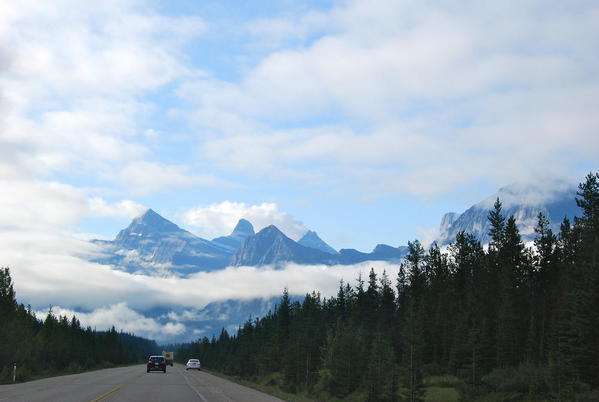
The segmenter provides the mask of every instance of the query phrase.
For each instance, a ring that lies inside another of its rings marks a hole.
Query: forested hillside
[[[218,339],[203,339],[178,351],[178,357],[192,356],[200,358],[207,368],[255,381],[269,377],[288,392],[302,392],[321,400],[336,398],[376,401],[421,400],[424,392],[423,377],[432,375],[449,374],[459,377],[462,396],[469,400],[490,393],[507,398],[535,400],[599,400],[599,179],[599,174],[589,174],[579,188],[577,201],[582,217],[563,221],[559,233],[553,233],[546,217],[539,213],[534,247],[524,247],[513,216],[504,217],[499,199],[489,217],[491,242],[485,249],[471,234],[461,232],[445,252],[434,244],[427,252],[418,241],[409,242],[409,252],[401,266],[397,278],[379,277],[372,270],[367,280],[360,279],[355,287],[341,283],[337,296],[325,300],[316,292],[306,296],[302,303],[291,302],[286,290],[275,311],[260,319],[249,319],[233,337],[223,330]]]
[[[30,308],[17,303],[9,268],[0,268],[0,384],[12,382],[13,372],[13,364],[17,363],[17,382],[49,374],[55,375],[62,372],[77,372],[83,370],[137,362],[158,351],[158,345],[153,341],[117,331],[113,327],[108,331],[99,332],[89,327],[83,329],[76,317],[69,319],[65,316],[57,317],[50,312],[43,321],[38,319]]]

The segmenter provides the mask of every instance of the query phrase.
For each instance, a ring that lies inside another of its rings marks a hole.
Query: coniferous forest
[[[503,216],[501,200],[497,200],[489,215],[491,243],[484,247],[470,234],[461,232],[446,251],[434,244],[426,251],[417,240],[409,243],[409,253],[400,267],[397,277],[377,276],[372,269],[368,278],[359,278],[356,287],[342,282],[335,297],[323,298],[316,292],[306,295],[302,302],[292,301],[286,290],[274,311],[259,319],[249,319],[233,336],[223,330],[218,339],[205,338],[181,348],[176,355],[180,358],[198,357],[206,368],[256,382],[264,378],[288,392],[305,394],[318,400],[347,399],[377,401],[423,400],[426,378],[447,374],[457,379],[462,399],[472,400],[493,394],[500,400],[599,400],[599,174],[589,174],[580,186],[576,200],[581,214],[572,222],[565,218],[558,233],[553,233],[546,217],[539,213],[534,246],[525,247],[513,216]]]
[[[39,320],[31,309],[17,302],[9,269],[0,267],[0,384],[12,382],[13,376],[13,365],[17,363],[16,380],[20,382],[47,375],[54,375],[138,362],[145,360],[147,356],[158,351],[158,346],[154,341],[135,336],[131,334],[116,331],[114,327],[107,331],[97,331],[91,327],[83,328],[76,317],[56,316],[50,311],[44,320]]]

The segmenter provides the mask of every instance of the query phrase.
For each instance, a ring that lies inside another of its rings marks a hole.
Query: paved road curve
[[[188,371],[181,365],[175,363],[174,367],[168,367],[166,374],[159,372],[146,373],[145,365],[132,366],[50,378],[13,385],[0,385],[0,401],[58,401],[62,402],[77,401],[90,401],[94,402],[107,401],[121,402],[128,401],[188,401],[219,402],[228,401],[261,402],[282,401],[279,399],[204,372],[192,370]]]

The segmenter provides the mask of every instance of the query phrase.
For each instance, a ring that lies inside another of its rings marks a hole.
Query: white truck
[[[170,351],[162,351],[162,355],[165,359],[167,364],[171,366],[173,366],[174,356],[174,352]]]

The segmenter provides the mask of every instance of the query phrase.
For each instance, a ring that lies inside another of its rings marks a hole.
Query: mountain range
[[[157,275],[177,274],[183,276],[202,271],[212,271],[231,266],[265,266],[282,267],[285,263],[331,265],[349,265],[367,261],[386,261],[398,263],[407,254],[407,246],[395,247],[379,243],[369,254],[353,249],[342,249],[337,251],[320,238],[316,232],[309,231],[298,241],[291,239],[272,224],[256,233],[251,222],[245,219],[240,220],[230,235],[207,240],[181,228],[149,208],[145,213],[133,220],[128,227],[120,231],[114,240],[93,240],[102,249],[102,256],[93,261],[112,265],[117,268],[129,272]],[[550,220],[555,233],[564,217],[572,218],[580,212],[575,202],[576,190],[570,186],[554,186],[547,187],[515,184],[502,189],[459,214],[451,211],[443,216],[436,241],[440,246],[449,245],[460,231],[474,234],[483,244],[488,243],[489,224],[487,217],[497,197],[502,201],[504,216],[514,215],[524,241],[532,241],[538,214],[542,211]]]
[[[133,220],[128,227],[120,231],[114,240],[92,240],[102,251],[102,256],[93,260],[99,263],[112,265],[116,268],[129,272],[156,275],[171,274],[186,275],[202,271],[212,271],[231,266],[262,266],[269,265],[277,268],[289,262],[299,264],[347,265],[361,262],[378,260],[399,262],[406,252],[406,247],[396,247],[380,244],[370,253],[365,253],[352,249],[343,249],[338,252],[321,239],[315,231],[308,231],[300,240],[294,241],[272,224],[255,234],[253,224],[242,218],[230,235],[208,240],[199,237],[181,228],[149,208],[145,213]]]

